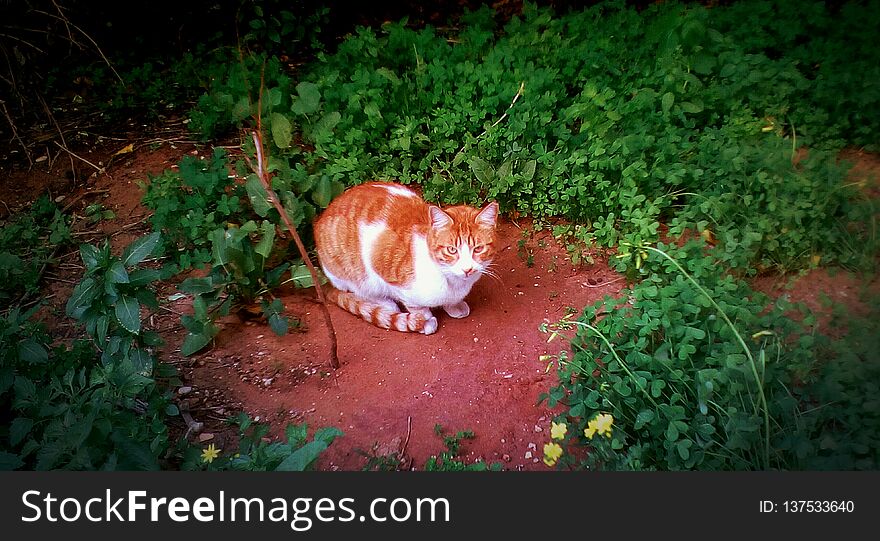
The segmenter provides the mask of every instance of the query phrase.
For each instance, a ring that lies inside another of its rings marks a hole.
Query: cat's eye
[[[486,248],[485,245],[478,245],[473,249],[473,253],[475,254],[479,254],[485,251]]]
[[[457,249],[453,246],[447,246],[446,245],[445,250],[449,255],[454,255],[457,253]]]

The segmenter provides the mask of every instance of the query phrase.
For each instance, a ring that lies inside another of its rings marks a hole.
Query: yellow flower
[[[543,462],[548,466],[554,466],[563,453],[562,447],[558,444],[554,442],[544,444],[543,450],[544,454]]]
[[[205,449],[201,455],[201,457],[204,463],[211,463],[215,459],[219,457],[220,450],[216,448],[214,444],[212,443]]]
[[[592,439],[595,434],[604,435],[607,437],[611,437],[611,429],[613,422],[613,416],[609,414],[600,414],[590,421],[589,421],[588,426],[584,431],[585,436],[589,439]]]
[[[564,423],[559,423],[551,422],[551,439],[557,439],[562,440],[565,436],[567,432],[567,425]]]
[[[607,437],[611,437],[611,428],[614,420],[612,415],[608,414],[601,414],[596,417],[596,430],[600,435],[604,435]]]

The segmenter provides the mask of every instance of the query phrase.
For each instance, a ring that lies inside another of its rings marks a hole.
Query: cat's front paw
[[[446,313],[450,316],[454,318],[464,318],[468,316],[470,312],[469,305],[463,301],[458,303],[449,305],[444,305],[443,308]]]
[[[437,318],[433,316],[427,319],[421,332],[426,335],[430,335],[436,332],[438,328],[438,323]]]

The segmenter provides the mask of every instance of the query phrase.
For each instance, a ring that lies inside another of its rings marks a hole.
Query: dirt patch
[[[546,364],[539,361],[540,355],[559,352],[560,342],[549,343],[537,327],[544,321],[557,321],[570,308],[578,309],[618,290],[621,284],[604,264],[576,270],[567,261],[563,252],[547,234],[535,238],[541,245],[530,268],[517,253],[520,228],[506,221],[499,228],[500,252],[493,265],[500,279],[482,277],[469,296],[471,316],[458,321],[436,311],[441,324],[437,334],[426,336],[379,329],[333,306],[332,317],[338,333],[341,369],[331,375],[326,362],[328,342],[312,291],[286,291],[281,297],[289,314],[301,318],[307,330],[277,337],[264,326],[227,320],[213,350],[198,359],[186,375],[196,388],[221,388],[225,397],[244,404],[246,411],[280,428],[289,421],[308,422],[310,427],[336,426],[346,433],[321,459],[321,468],[357,470],[366,462],[358,450],[368,452],[375,447],[396,450],[409,436],[406,451],[416,465],[442,450],[442,441],[433,433],[436,423],[448,431],[473,430],[477,438],[464,444],[465,458],[503,462],[506,468],[545,469],[537,450],[549,439],[550,410],[536,403],[539,395],[555,383],[555,372],[546,372]]]

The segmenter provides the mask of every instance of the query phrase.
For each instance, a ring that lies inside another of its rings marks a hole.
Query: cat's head
[[[444,209],[433,205],[429,206],[430,229],[427,238],[430,254],[441,267],[444,273],[465,279],[476,278],[487,270],[495,253],[496,234],[495,230],[498,214],[498,203],[492,202],[481,209],[466,206],[455,206]]]

